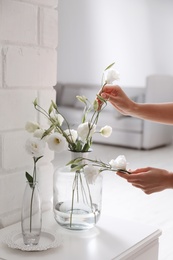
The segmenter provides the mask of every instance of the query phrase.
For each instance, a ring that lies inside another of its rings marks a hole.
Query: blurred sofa
[[[169,144],[172,142],[173,130],[173,126],[169,125],[161,124],[149,121],[122,115],[111,106],[109,103],[106,108],[100,113],[98,124],[98,130],[105,125],[109,125],[113,128],[112,134],[109,138],[105,138],[98,134],[94,134],[93,141],[97,143],[104,143],[117,146],[129,147],[139,149],[150,149]],[[56,94],[56,100],[59,110],[66,118],[72,128],[76,129],[81,122],[83,104],[76,99],[76,95],[84,95],[91,101],[93,101],[100,87],[95,85],[79,84],[59,83],[55,86]],[[168,75],[151,75],[146,78],[146,85],[143,87],[122,87],[126,94],[135,101],[141,103],[148,103],[173,102],[173,77]]]

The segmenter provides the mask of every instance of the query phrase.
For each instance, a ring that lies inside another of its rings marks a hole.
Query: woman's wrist
[[[168,177],[167,184],[167,188],[169,188],[173,189],[173,172],[169,172]]]
[[[137,103],[133,101],[132,101],[129,107],[129,109],[128,113],[130,116],[137,117],[141,117],[140,114],[141,104]]]

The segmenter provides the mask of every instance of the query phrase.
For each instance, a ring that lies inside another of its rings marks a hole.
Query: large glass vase
[[[102,175],[100,174],[96,179],[94,183],[88,183],[88,182],[84,174],[83,170],[75,172],[71,171],[70,166],[67,166],[56,169],[54,175],[54,183],[53,202],[54,216],[59,225],[65,228],[73,230],[82,230],[89,229],[95,226],[99,219],[101,213],[102,195]],[[80,157],[85,157],[87,153],[73,153],[71,158]]]

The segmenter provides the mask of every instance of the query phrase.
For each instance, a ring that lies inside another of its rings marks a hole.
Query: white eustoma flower
[[[117,169],[121,169],[126,170],[127,164],[127,163],[126,159],[124,155],[119,155],[116,159],[112,159],[109,163],[110,164],[112,169],[116,170]]]
[[[35,130],[35,133],[34,131],[33,136],[41,139],[44,133],[44,130],[40,128],[40,129]]]
[[[106,83],[108,84],[112,84],[114,82],[112,81],[119,80],[119,74],[115,69],[111,68],[105,71],[104,72],[104,78]]]
[[[111,135],[112,131],[112,127],[111,127],[107,125],[103,127],[100,129],[100,131],[101,135],[107,138],[108,137]]]
[[[84,173],[85,177],[89,184],[94,184],[95,181],[99,174],[99,169],[91,165],[86,165],[84,168]]]
[[[78,135],[76,130],[72,129],[68,129],[64,130],[64,133],[68,135],[67,136],[71,139],[70,140],[75,143],[77,139]]]
[[[81,140],[85,141],[88,135],[89,131],[89,122],[85,122],[85,123],[80,124],[77,129],[78,136],[82,139]],[[93,137],[92,136],[96,130],[96,126],[95,123],[90,131],[89,137]]]
[[[28,139],[27,139],[25,147],[26,147],[26,151],[31,155],[34,157],[38,158],[39,157],[44,155],[45,145],[45,141],[43,139],[35,138],[37,137],[32,137]]]
[[[25,126],[25,130],[31,133],[33,133],[38,129],[40,128],[39,124],[36,122],[28,121]]]
[[[59,133],[54,133],[50,135],[47,140],[48,145],[49,149],[54,151],[57,152],[61,152],[66,149],[68,148],[68,144],[65,138]]]

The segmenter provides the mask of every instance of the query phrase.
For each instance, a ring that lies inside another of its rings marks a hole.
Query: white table
[[[158,260],[159,236],[161,235],[161,231],[157,228],[125,220],[113,218],[111,217],[102,215],[96,227],[88,231],[71,231],[61,228],[55,221],[52,212],[47,212],[43,214],[43,227],[59,232],[62,237],[62,243],[59,247],[45,251],[35,252],[25,252],[15,249],[10,249],[7,245],[0,242],[0,259],[2,258],[8,260],[21,260],[25,259],[40,260],[38,259],[47,260],[112,260],[114,259],[119,260]],[[0,241],[5,235],[14,230],[19,229],[20,231],[20,223],[16,224],[0,230]]]

